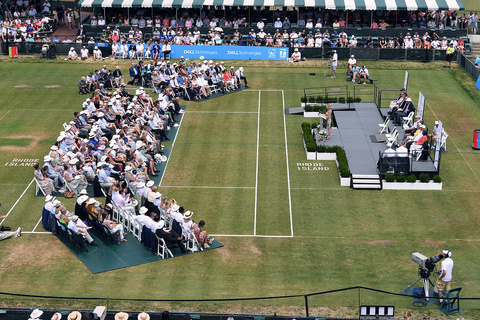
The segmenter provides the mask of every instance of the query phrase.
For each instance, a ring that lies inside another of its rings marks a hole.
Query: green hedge
[[[315,140],[310,130],[317,127],[318,123],[314,123],[310,124],[311,123],[304,122],[301,126],[303,135],[307,150],[307,152],[315,152],[336,153],[337,160],[339,167],[339,172],[341,177],[350,177],[350,172],[347,159],[345,152],[343,148],[339,146],[335,146],[327,147],[322,145],[316,146]]]
[[[306,105],[304,111],[307,112],[320,112],[324,114],[326,113],[327,109],[327,107],[325,105],[317,106]]]
[[[318,96],[316,97],[312,96],[308,97],[302,96],[300,100],[301,100],[302,103],[310,102],[308,103],[338,103],[336,102],[343,103],[347,102],[350,103],[357,102],[361,102],[361,97],[356,97],[355,99],[352,97],[347,98],[343,97],[325,96]]]

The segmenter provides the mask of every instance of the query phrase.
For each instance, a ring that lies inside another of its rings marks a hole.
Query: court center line
[[[288,193],[289,199],[289,210],[290,222],[291,236],[293,237],[294,233],[293,232],[293,220],[292,213],[291,192],[290,178],[289,169],[289,163],[288,150],[287,131],[286,124],[285,107],[285,103],[284,92],[282,89],[282,110],[284,126],[285,142],[285,152],[286,156],[287,172]]]
[[[40,223],[42,219],[42,217],[40,217],[40,218],[32,231],[33,232],[35,232],[36,229]]]
[[[186,111],[184,109],[184,112],[179,124],[179,126],[175,135],[171,148],[171,152],[167,160],[163,174],[160,181],[158,185],[160,187],[164,177],[165,176],[167,172],[167,168],[169,163],[169,161],[172,155],[174,150],[174,146],[178,135],[181,128],[181,125],[186,115]]]
[[[255,189],[255,187],[230,187],[208,186],[160,186],[163,188],[196,188],[215,189]]]
[[[460,151],[458,147],[451,136],[449,136],[450,139],[459,153],[460,153],[463,159],[473,174],[477,180],[478,181],[480,182],[480,180],[479,178],[473,169],[467,161],[464,156]],[[435,119],[439,120],[435,113],[427,101],[426,102],[426,103],[433,115],[434,115]]]
[[[227,235],[217,234],[213,234],[210,236],[221,237],[247,237],[266,238],[291,238],[294,236],[288,235],[249,235]]]
[[[31,181],[29,184],[25,189],[24,191],[11,208],[6,215],[5,219],[3,219],[0,223],[1,226],[3,223],[12,211],[23,196],[29,188],[34,181],[33,177]]]
[[[258,164],[259,160],[259,144],[260,124],[260,116],[261,96],[261,90],[259,90],[258,114],[257,121],[257,140],[256,161],[256,174],[255,189],[255,193],[254,214],[254,235],[256,235],[256,230],[257,210],[258,188],[258,176],[259,168]]]
[[[10,112],[12,109],[10,109],[5,113],[6,114],[1,117],[3,118],[0,118],[0,121],[4,119]]]

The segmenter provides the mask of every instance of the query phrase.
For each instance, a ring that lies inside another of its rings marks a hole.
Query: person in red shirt
[[[461,52],[463,53],[464,51],[465,43],[462,37],[460,37],[460,38],[457,42],[457,49]]]

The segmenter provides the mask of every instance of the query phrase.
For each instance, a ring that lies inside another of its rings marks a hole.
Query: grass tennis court
[[[442,63],[365,62],[380,89],[401,89],[406,68],[410,72],[409,93],[416,104],[419,90],[426,95],[425,119],[430,128],[438,117],[442,120],[449,135],[448,152],[442,155],[440,174],[444,182],[444,191],[365,191],[341,187],[334,161],[306,161],[299,125],[305,120],[300,116],[284,116],[282,109],[299,106],[303,87],[346,85],[343,74],[347,62],[340,62],[338,79],[323,79],[325,63],[311,60],[301,64],[250,61],[242,63],[251,89],[199,103],[189,102],[176,138],[160,191],[194,212],[194,218],[206,220],[205,229],[223,244],[222,248],[203,253],[93,275],[70,251],[53,236],[40,233],[25,233],[21,238],[0,242],[0,278],[4,292],[75,297],[168,299],[198,299],[237,298],[303,294],[360,285],[398,293],[417,278],[417,266],[409,259],[416,250],[430,257],[445,248],[452,250],[455,263],[453,286],[463,286],[462,297],[480,297],[476,255],[480,246],[479,218],[477,213],[480,179],[480,156],[470,149],[474,129],[480,128],[479,94],[472,80],[460,68],[442,69]],[[0,188],[1,214],[10,213],[4,224],[27,231],[43,231],[39,220],[44,199],[34,196],[33,168],[28,166],[10,166],[14,159],[42,159],[65,122],[71,120],[85,98],[77,94],[76,84],[80,76],[102,66],[93,63],[39,62],[30,57],[16,61],[0,60],[2,99],[0,106]],[[109,309],[233,312],[304,314],[303,298],[251,302],[169,303],[109,301]],[[310,315],[339,316],[356,316],[359,302],[357,292],[346,292],[310,298]],[[410,299],[363,292],[360,301],[365,304],[395,304],[398,313],[410,308],[414,316],[441,316],[438,310],[413,308]],[[33,300],[39,306],[92,308],[98,301],[81,301]],[[462,301],[463,317],[475,317],[480,311],[476,301]],[[3,306],[32,306],[32,299],[2,297]],[[301,169],[303,163],[316,163],[327,169],[320,171],[306,171]],[[116,62],[108,66],[120,65],[126,73],[129,63]],[[66,200],[72,210],[74,200]],[[226,62],[236,67],[240,62]],[[318,76],[307,76],[314,71]]]

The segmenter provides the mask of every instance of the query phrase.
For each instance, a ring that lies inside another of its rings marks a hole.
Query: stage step
[[[351,187],[354,189],[382,189],[382,187],[381,176],[377,175],[367,174],[352,174],[351,177]]]

